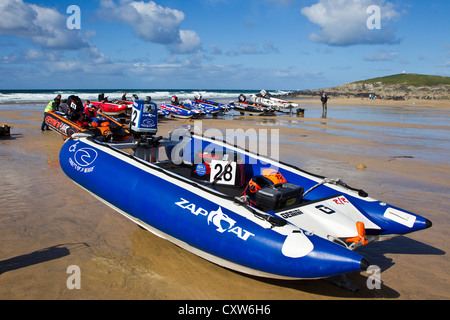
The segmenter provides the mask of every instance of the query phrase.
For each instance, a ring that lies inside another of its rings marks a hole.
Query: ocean
[[[104,93],[110,100],[121,99],[123,92],[127,92],[127,98],[131,100],[132,95],[135,94],[142,98],[149,96],[156,102],[169,101],[174,94],[181,100],[190,99],[194,99],[194,94],[197,92],[201,93],[204,98],[224,102],[237,101],[240,94],[246,95],[258,93],[260,91],[252,90],[230,90],[180,89],[128,89],[106,90],[100,89],[88,89],[84,90],[0,90],[0,105],[9,104],[35,104],[39,105],[46,104],[53,99],[60,93],[64,99],[71,95],[77,95],[83,100],[97,100],[100,93]],[[267,92],[276,95],[281,95],[288,94],[290,91],[275,90]]]

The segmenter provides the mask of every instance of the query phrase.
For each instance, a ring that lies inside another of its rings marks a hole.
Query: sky
[[[435,75],[450,76],[450,1],[446,0],[220,0],[42,0],[38,1],[16,0],[0,0],[0,89],[197,89],[300,90],[326,88],[350,82],[405,72]]]

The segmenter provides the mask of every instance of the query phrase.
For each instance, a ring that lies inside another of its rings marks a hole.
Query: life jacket
[[[77,120],[77,124],[82,127],[89,127],[90,122],[90,118],[87,116],[85,115],[81,117]]]
[[[96,109],[93,108],[89,106],[86,106],[84,110],[85,115],[86,115],[92,118],[96,117],[97,115]]]
[[[54,100],[53,100],[49,102],[44,111],[44,112],[48,112],[55,111],[55,104],[56,104],[58,103]]]

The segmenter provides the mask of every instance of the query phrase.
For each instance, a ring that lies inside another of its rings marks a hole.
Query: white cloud
[[[201,43],[200,37],[198,35],[195,31],[189,30],[180,30],[179,34],[180,38],[181,41],[173,43],[170,48],[172,52],[179,53],[191,53],[195,51],[196,49],[200,47]]]
[[[223,53],[222,49],[216,45],[214,44],[213,44],[210,46],[211,50],[211,54],[216,55],[222,55]]]
[[[85,48],[84,47],[82,51],[81,50],[82,60],[86,60],[91,62],[95,64],[106,64],[111,62],[110,58],[103,53],[98,50],[99,49],[93,46],[90,46]]]
[[[336,46],[346,46],[358,44],[391,44],[400,42],[395,35],[395,29],[388,23],[401,15],[396,11],[393,4],[384,0],[320,0],[317,4],[302,9],[301,13],[307,17],[310,21],[320,27],[320,32],[311,34],[309,38],[313,41]],[[381,29],[369,29],[366,24],[372,14],[366,11],[372,4],[381,8]]]
[[[69,30],[66,25],[67,17],[53,9],[40,6],[33,4],[25,3],[21,0],[2,0],[0,3],[0,34],[11,35],[29,39],[36,44],[44,48],[55,49],[78,49],[88,46],[87,42],[82,38],[79,30]]]
[[[166,45],[168,45],[170,50],[176,53],[191,53],[200,47],[201,42],[199,36],[195,31],[187,30],[180,30],[180,23],[184,20],[185,16],[182,11],[161,6],[152,1],[147,2],[143,1],[121,0],[118,5],[114,0],[102,0],[100,4],[100,10],[99,14],[102,18],[106,18],[116,22],[120,21],[133,27],[138,37],[145,41]]]
[[[227,51],[226,55],[230,56],[249,55],[270,54],[279,52],[278,48],[270,41],[269,41],[264,44],[262,48],[260,48],[258,44],[254,42],[244,43],[242,44],[236,49],[233,48]]]
[[[32,31],[30,27],[30,21],[36,20],[36,12],[32,9],[30,5],[26,5],[20,0],[5,0],[0,2],[0,33],[5,34],[10,34],[24,36],[28,34]]]
[[[369,61],[375,62],[386,61],[391,61],[397,58],[398,54],[398,52],[386,52],[382,51],[372,55],[366,56],[365,55],[364,60]]]

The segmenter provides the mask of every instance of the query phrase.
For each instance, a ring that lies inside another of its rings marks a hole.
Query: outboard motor
[[[133,104],[130,125],[130,129],[133,135],[135,147],[134,150],[134,155],[139,158],[153,163],[159,159],[158,153],[161,137],[155,137],[157,130],[157,119],[158,121],[157,106],[155,103],[150,101],[151,100],[148,96],[145,100],[135,100]]]
[[[75,122],[83,115],[84,111],[83,104],[81,100],[78,96],[72,95],[70,96],[69,96],[67,100],[68,110],[69,119]]]
[[[151,135],[155,135],[158,129],[157,126],[158,116],[157,109],[157,105],[149,99],[144,100],[135,100],[133,104],[130,124],[130,128],[134,136]]]
[[[202,95],[199,93],[195,93],[194,96],[195,101],[200,101],[198,102],[202,101]]]

